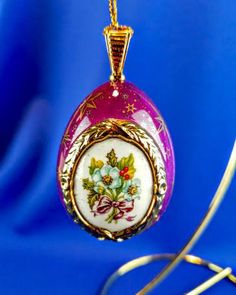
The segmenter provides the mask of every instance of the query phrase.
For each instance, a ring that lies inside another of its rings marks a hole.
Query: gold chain
[[[117,18],[117,0],[108,0],[110,16],[111,20],[111,24],[106,27],[103,32],[105,37],[106,45],[110,62],[111,72],[110,81],[115,81],[119,80],[124,81],[125,77],[123,74],[123,70],[130,41],[133,34],[133,31],[131,27],[119,25]]]
[[[117,15],[117,0],[109,0],[109,8],[111,20],[112,25],[116,27],[118,26]]]

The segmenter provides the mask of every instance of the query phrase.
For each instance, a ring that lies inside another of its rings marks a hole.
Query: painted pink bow
[[[96,213],[101,214],[105,214],[109,212],[111,208],[116,208],[120,211],[114,216],[114,220],[116,220],[121,219],[124,215],[124,214],[129,212],[133,210],[134,206],[134,200],[130,201],[131,202],[123,201],[112,201],[109,197],[105,196],[102,196],[99,200],[97,206],[96,205],[95,215]]]

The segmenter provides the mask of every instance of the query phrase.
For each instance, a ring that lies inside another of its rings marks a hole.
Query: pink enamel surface
[[[60,148],[58,160],[58,167],[60,172],[70,148],[76,138],[87,128],[102,121],[110,118],[126,120],[133,122],[139,125],[149,133],[155,141],[160,150],[166,167],[167,181],[168,188],[167,191],[160,215],[165,211],[169,202],[172,192],[174,181],[175,169],[174,154],[171,139],[165,123],[158,110],[144,92],[139,89],[133,84],[129,82],[121,82],[113,83],[107,82],[96,89],[83,101],[72,116],[65,131]]]

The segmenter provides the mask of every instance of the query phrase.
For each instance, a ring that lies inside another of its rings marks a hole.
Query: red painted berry
[[[119,173],[120,176],[124,176],[124,172],[125,174],[124,170],[121,170]]]
[[[128,167],[124,167],[124,169],[123,169],[125,173],[128,172],[129,168]]]
[[[124,176],[125,180],[129,180],[130,176],[127,174]]]

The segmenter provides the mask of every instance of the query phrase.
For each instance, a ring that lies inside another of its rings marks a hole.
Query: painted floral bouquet
[[[88,191],[88,203],[92,212],[95,216],[103,214],[107,216],[105,220],[109,223],[113,222],[117,223],[119,219],[125,219],[130,222],[134,220],[135,216],[128,215],[134,208],[135,200],[140,199],[141,187],[140,179],[134,177],[136,170],[134,166],[134,157],[131,152],[128,157],[122,157],[119,161],[113,148],[106,156],[107,162],[103,164],[103,161],[92,158],[89,168],[89,173],[91,177],[83,179],[83,188]]]

